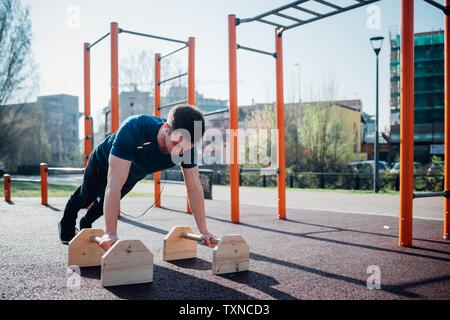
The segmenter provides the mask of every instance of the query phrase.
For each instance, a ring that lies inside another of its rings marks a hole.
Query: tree
[[[28,100],[38,90],[38,83],[37,68],[33,60],[31,45],[32,31],[28,8],[24,8],[18,0],[0,0],[0,157],[7,163],[7,157],[13,157],[12,153],[16,148],[20,140],[27,133],[33,130],[37,123],[37,119],[31,115],[24,115],[25,105],[23,102]],[[17,103],[14,106],[6,107],[6,103]]]
[[[351,160],[354,141],[354,132],[347,125],[343,115],[338,111],[339,106],[334,106],[332,102],[318,102],[304,105],[301,126],[300,130],[302,139],[301,141],[306,168],[311,171],[318,172],[333,171],[338,170],[339,166],[348,162]]]

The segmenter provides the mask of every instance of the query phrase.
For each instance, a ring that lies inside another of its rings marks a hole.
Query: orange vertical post
[[[187,100],[189,105],[195,105],[195,38],[193,37],[189,37],[188,58],[188,89]],[[189,200],[187,197],[187,202],[186,209],[187,213],[191,214],[192,213],[191,209],[189,205]]]
[[[154,117],[160,117],[161,113],[159,108],[161,104],[160,87],[159,80],[160,82],[160,54],[155,54],[155,75],[154,106]],[[161,178],[161,172],[159,171],[153,174],[154,178],[154,187],[155,207],[161,207],[160,187],[160,183],[158,182]]]
[[[86,167],[90,153],[92,152],[92,140],[93,133],[91,129],[90,106],[90,58],[89,43],[84,43],[84,48],[83,52],[84,58],[84,118],[84,130],[85,134],[84,145],[84,167]]]
[[[445,32],[444,30],[445,38],[444,42],[445,78],[445,165],[445,173],[444,190],[450,190],[450,158],[449,160],[450,152],[450,104],[450,92],[449,88],[450,78],[450,38],[449,23],[449,19],[448,15],[445,15]],[[443,238],[448,240],[448,235],[450,227],[450,221],[448,217],[448,212],[450,208],[450,199],[445,197],[444,198],[444,223]],[[450,0],[445,0],[445,6],[450,6]]]
[[[119,33],[118,23],[112,21],[110,34],[111,38],[111,134],[117,131],[119,127],[119,104],[118,69],[118,31]]]
[[[41,163],[40,166],[41,186],[41,204],[43,205],[47,205],[48,203],[48,185],[47,181],[48,171],[48,165],[45,163]]]
[[[5,174],[3,175],[4,181],[4,195],[6,203],[11,201],[11,177],[9,174]]]
[[[414,150],[414,0],[401,0],[401,75],[400,118],[400,205],[399,228],[399,246],[412,246],[413,220],[413,172]]]
[[[278,202],[278,215],[280,219],[286,219],[286,180],[285,157],[285,131],[284,108],[283,78],[282,40],[282,33],[279,28],[275,28],[275,41],[277,57],[276,58],[276,112],[277,142],[277,167],[279,168],[279,172],[277,176]]]
[[[237,92],[237,60],[236,55],[237,51],[236,34],[236,15],[228,15],[228,22],[229,48],[229,132],[230,164],[230,180],[231,202],[231,221],[234,223],[239,223],[239,175],[238,152],[238,137],[237,133],[238,129],[238,115]]]

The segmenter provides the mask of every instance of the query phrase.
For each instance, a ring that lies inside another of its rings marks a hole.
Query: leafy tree
[[[19,159],[20,155],[15,154],[19,149],[24,136],[36,139],[44,139],[44,136],[33,136],[29,134],[36,131],[39,125],[39,118],[30,113],[26,116],[24,113],[26,106],[23,102],[28,100],[38,90],[38,82],[37,67],[33,61],[33,57],[31,49],[32,29],[28,9],[23,7],[19,0],[0,0],[0,158],[6,163],[13,163]],[[16,105],[5,107],[6,103],[16,103]],[[40,145],[43,141],[39,141],[35,144]]]

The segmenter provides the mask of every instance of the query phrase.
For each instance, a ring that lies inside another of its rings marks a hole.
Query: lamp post
[[[374,155],[374,180],[373,189],[376,194],[379,190],[378,178],[379,174],[378,166],[379,158],[379,142],[378,138],[379,106],[379,82],[378,77],[379,71],[379,61],[378,56],[381,49],[384,37],[379,36],[370,38],[371,45],[376,55],[376,109],[375,128],[375,132]]]

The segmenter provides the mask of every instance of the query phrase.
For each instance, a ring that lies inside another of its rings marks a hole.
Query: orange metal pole
[[[47,163],[41,163],[40,166],[41,186],[41,201],[42,205],[47,205],[48,203],[48,185],[47,181],[48,171],[48,167]]]
[[[276,62],[276,91],[277,95],[276,102],[276,115],[277,137],[278,137],[277,144],[277,166],[279,169],[279,173],[277,176],[278,200],[278,215],[280,219],[286,219],[286,180],[285,157],[285,131],[284,108],[283,79],[283,70],[282,47],[282,34],[279,28],[275,28],[276,51],[277,55]]]
[[[450,92],[449,88],[450,78],[450,38],[449,23],[449,19],[448,15],[445,15],[445,38],[444,42],[445,62],[445,174],[444,189],[449,191],[450,187],[450,141],[448,141],[450,138]],[[448,240],[448,235],[450,227],[450,221],[448,217],[448,212],[450,208],[450,199],[445,197],[444,198],[444,223],[443,238]],[[445,0],[445,6],[450,6],[450,0]]]
[[[118,69],[118,23],[112,21],[110,34],[111,36],[111,134],[117,131],[119,127],[119,104]]]
[[[88,162],[89,156],[92,151],[92,142],[91,144],[93,132],[91,132],[91,121],[89,117],[91,116],[90,109],[90,52],[88,48],[90,43],[84,43],[84,51],[83,49],[84,55],[84,117],[85,115],[84,124],[85,137],[84,142],[84,167],[86,167]]]
[[[237,133],[238,127],[238,115],[237,92],[237,62],[236,53],[237,49],[236,36],[236,15],[228,15],[228,22],[229,46],[229,127],[230,133],[229,137],[230,159],[230,180],[231,202],[231,221],[234,223],[239,223],[239,175],[238,152],[238,137]]]
[[[190,105],[195,105],[195,38],[190,36],[189,40],[188,67],[188,93],[187,98],[189,106]],[[186,208],[187,213],[191,214],[192,212],[189,204],[189,200],[187,197],[187,206],[186,204],[187,210]]]
[[[161,103],[160,89],[160,85],[158,84],[160,80],[160,54],[155,54],[155,81],[154,104],[154,117],[161,117],[161,113],[159,109],[158,109]],[[155,206],[160,208],[161,204],[160,189],[160,185],[158,182],[161,178],[161,172],[159,171],[154,173],[154,188]]]
[[[11,201],[11,176],[8,174],[4,174],[4,193],[6,203]]]
[[[413,189],[414,185],[413,176],[414,146],[414,0],[401,0],[401,74],[400,121],[400,183],[400,206],[399,229],[399,246],[412,246],[413,222]]]

